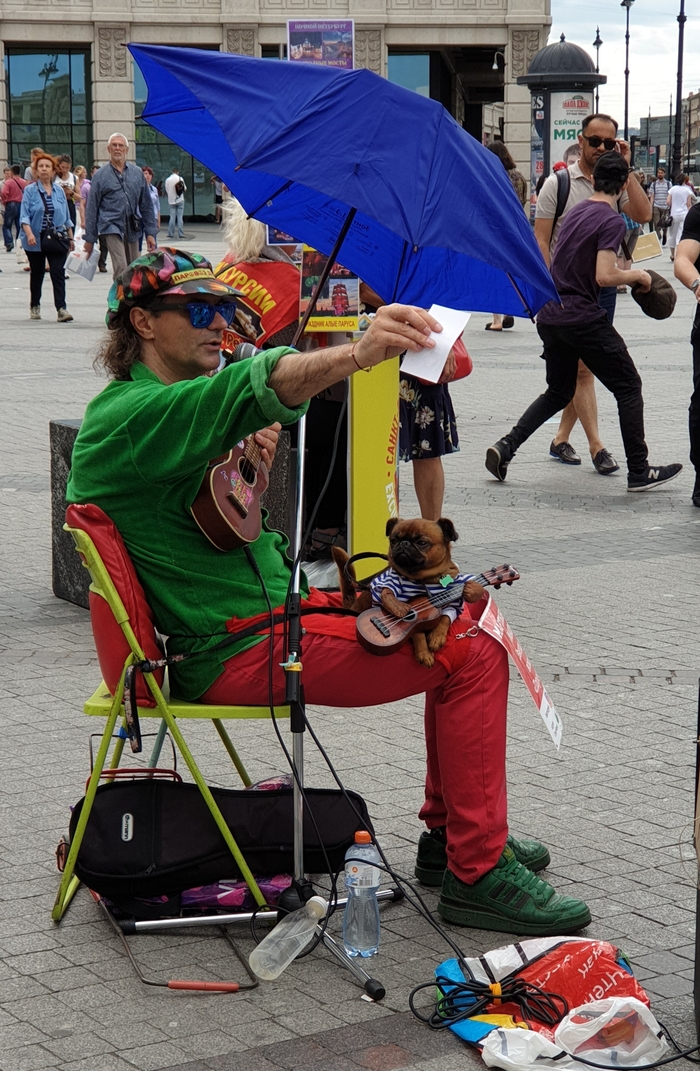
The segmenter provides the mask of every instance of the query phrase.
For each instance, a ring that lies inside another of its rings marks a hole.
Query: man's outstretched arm
[[[424,310],[412,306],[393,304],[379,309],[372,324],[358,342],[305,353],[286,354],[280,358],[270,376],[267,384],[275,393],[282,404],[290,408],[296,407],[311,397],[362,368],[370,368],[407,350],[415,351],[435,345],[428,337],[432,330],[441,331],[441,325]]]

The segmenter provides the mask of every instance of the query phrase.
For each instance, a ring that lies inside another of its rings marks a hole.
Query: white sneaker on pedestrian
[[[40,306],[30,306],[30,319],[35,320],[41,320]]]
[[[62,308],[57,311],[57,322],[68,322],[73,321],[73,317],[66,308]]]

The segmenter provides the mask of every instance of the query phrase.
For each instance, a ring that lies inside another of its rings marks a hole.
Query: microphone
[[[230,358],[227,363],[236,363],[245,359],[252,358],[263,351],[256,347],[253,343],[247,342],[242,342],[235,347]]]

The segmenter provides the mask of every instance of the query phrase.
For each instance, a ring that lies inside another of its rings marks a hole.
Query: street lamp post
[[[593,46],[596,50],[596,74],[599,74],[599,52],[600,48],[604,43],[600,36],[600,31],[597,25],[596,33],[596,37],[593,43]],[[598,112],[599,108],[599,86],[596,84],[595,93],[595,111]]]
[[[682,97],[683,75],[684,27],[686,21],[685,8],[685,0],[680,0],[680,12],[677,19],[679,25],[678,38],[677,94],[676,99],[676,111],[673,150],[673,163],[672,176],[680,173],[682,166]]]
[[[629,26],[630,9],[635,0],[622,0],[621,6],[626,9],[626,27],[625,42],[626,46],[625,55],[625,92],[624,115],[624,138],[626,142],[629,138],[629,41],[630,39]]]

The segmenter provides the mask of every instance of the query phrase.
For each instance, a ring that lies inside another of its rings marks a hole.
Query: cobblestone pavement
[[[554,422],[522,447],[503,486],[487,477],[483,453],[542,388],[544,371],[534,328],[522,320],[506,335],[484,334],[485,316],[477,315],[467,331],[476,371],[453,389],[462,450],[447,461],[446,511],[461,534],[456,560],[475,571],[507,560],[518,566],[523,579],[496,597],[541,674],[566,724],[561,752],[557,755],[520,682],[513,680],[509,737],[510,814],[513,830],[546,840],[554,860],[547,876],[557,889],[586,898],[594,915],[588,934],[621,944],[651,996],[653,1009],[687,1045],[695,1043],[692,1011],[694,872],[691,840],[698,671],[697,613],[700,512],[691,506],[692,472],[654,494],[627,496],[623,475],[601,478],[587,461],[574,470],[547,458]],[[8,255],[0,261],[2,344],[0,351],[0,523],[3,541],[0,622],[3,743],[0,778],[0,1070],[131,1071],[270,1071],[277,1068],[407,1068],[444,1071],[481,1062],[449,1033],[431,1033],[407,1012],[407,993],[450,953],[439,937],[404,904],[383,908],[382,949],[373,969],[389,992],[382,1005],[371,1004],[323,951],[292,965],[277,983],[234,996],[189,995],[141,986],[84,889],[58,928],[49,919],[58,880],[52,856],[88,770],[87,725],[81,708],[99,679],[87,613],[53,598],[50,587],[48,420],[79,417],[103,382],[91,370],[91,353],[99,337],[109,276],[67,283],[74,324],[55,324],[47,291],[42,322],[28,322],[28,279]],[[386,708],[310,711],[313,723],[348,786],[363,793],[395,868],[410,875],[418,838],[424,755],[419,698]],[[686,460],[692,299],[684,292],[671,322],[648,321],[628,296],[620,296],[618,321],[644,379],[648,439],[653,463]],[[133,938],[144,969],[161,977],[238,977],[239,967],[219,937],[188,934]],[[255,778],[284,767],[269,725],[242,724],[235,735]],[[186,727],[210,784],[234,784],[210,725]],[[604,442],[623,460],[613,400],[598,391]],[[504,935],[456,929],[452,932],[468,955],[505,943]],[[221,246],[215,228],[199,228],[189,245],[216,258]],[[330,777],[309,745],[307,783],[328,786]],[[403,515],[415,513],[409,470],[401,470]],[[236,935],[246,953],[252,940],[242,929]],[[577,428],[573,442],[584,455],[585,439]]]

